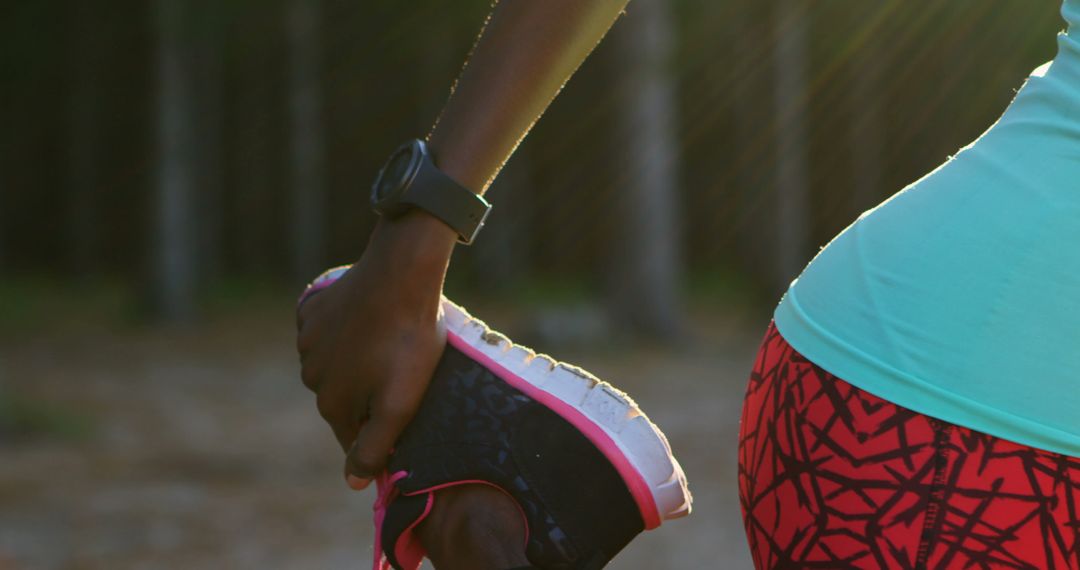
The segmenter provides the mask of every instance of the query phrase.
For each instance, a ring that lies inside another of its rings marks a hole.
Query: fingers
[[[311,299],[318,291],[310,292],[306,290],[302,294],[295,310],[296,326],[298,331],[302,330],[305,324],[309,318],[309,314],[311,310],[312,303],[310,303]]]
[[[298,330],[303,327],[304,322],[307,320],[308,307],[314,304],[312,299],[330,285],[325,285],[319,286],[309,285],[301,294],[295,310],[296,322]]]
[[[302,325],[297,329],[296,344],[296,351],[302,355],[306,353],[312,349],[315,339],[315,332],[314,327],[303,327]]]
[[[298,337],[303,336],[309,339],[312,337],[313,328],[306,325],[322,319],[316,311],[316,308],[321,304],[326,295],[320,295],[328,286],[317,288],[309,286],[300,297],[295,311],[296,329],[298,333]]]
[[[317,406],[319,414],[330,427],[343,451],[348,451],[356,439],[361,423],[359,417],[348,404],[346,399],[333,397],[323,393],[317,397]]]
[[[307,354],[306,352],[301,352],[301,379],[304,386],[312,392],[318,392],[319,382],[321,375],[316,367],[305,362]]]
[[[414,410],[405,408],[395,408],[385,405],[371,410],[371,416],[360,428],[355,440],[348,450],[345,465],[346,476],[350,486],[355,489],[364,489],[374,476],[384,469],[388,458],[398,438],[411,419]]]

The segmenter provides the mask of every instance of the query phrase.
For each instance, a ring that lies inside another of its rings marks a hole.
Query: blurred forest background
[[[292,312],[299,289],[325,267],[357,259],[375,219],[368,204],[368,184],[399,143],[428,132],[490,7],[489,0],[109,0],[3,1],[0,12],[0,568],[338,568],[364,566],[371,552],[370,495],[349,493],[341,482],[341,453],[298,379]],[[695,497],[694,515],[641,537],[614,561],[613,569],[749,567],[735,490],[735,446],[741,395],[768,312],[814,252],[858,215],[934,168],[993,123],[1031,70],[1053,57],[1062,23],[1057,0],[631,0],[628,11],[543,117],[488,193],[495,208],[476,245],[457,249],[447,285],[449,295],[513,337],[585,367],[627,389],[665,431],[688,474]]]
[[[537,282],[571,282],[642,314],[640,326],[661,330],[677,310],[679,292],[721,276],[744,278],[770,304],[819,247],[863,211],[927,172],[990,125],[1034,66],[1054,56],[1054,35],[1063,25],[1052,0],[909,0],[759,1],[639,0],[553,104],[488,195],[496,208],[478,245],[459,252],[451,279],[466,289],[511,290]],[[147,314],[170,320],[196,319],[205,297],[224,286],[300,286],[326,266],[356,259],[374,220],[367,202],[369,182],[389,153],[402,141],[428,132],[491,4],[486,1],[195,0],[113,1],[8,2],[0,10],[3,104],[0,109],[0,272],[8,288],[21,279],[48,279],[83,290],[92,285],[118,287]]]

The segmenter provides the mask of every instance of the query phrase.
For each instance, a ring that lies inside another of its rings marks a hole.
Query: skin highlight
[[[395,441],[415,414],[446,343],[439,317],[442,286],[457,236],[449,227],[421,210],[379,221],[358,261],[337,282],[305,301],[297,313],[297,348],[301,356],[302,382],[316,394],[316,406],[345,453],[344,477],[351,488],[362,491],[384,467]],[[438,167],[465,187],[482,194],[525,135],[622,12],[628,0],[503,0],[494,8],[428,140]],[[521,525],[517,512],[504,508],[511,499],[494,489],[443,491],[421,537],[439,568],[504,568],[523,565],[524,528],[512,533],[514,521]]]

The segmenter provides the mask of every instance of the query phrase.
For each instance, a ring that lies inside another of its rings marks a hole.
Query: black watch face
[[[385,165],[374,188],[376,199],[381,201],[390,197],[397,191],[403,187],[412,173],[414,158],[411,147],[405,146],[396,151]]]

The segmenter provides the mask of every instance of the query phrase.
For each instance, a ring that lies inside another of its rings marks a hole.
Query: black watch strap
[[[425,155],[414,178],[402,198],[402,203],[419,208],[438,218],[458,233],[460,243],[471,244],[483,225],[492,206],[481,196],[476,194],[449,177],[435,166],[429,155]]]

